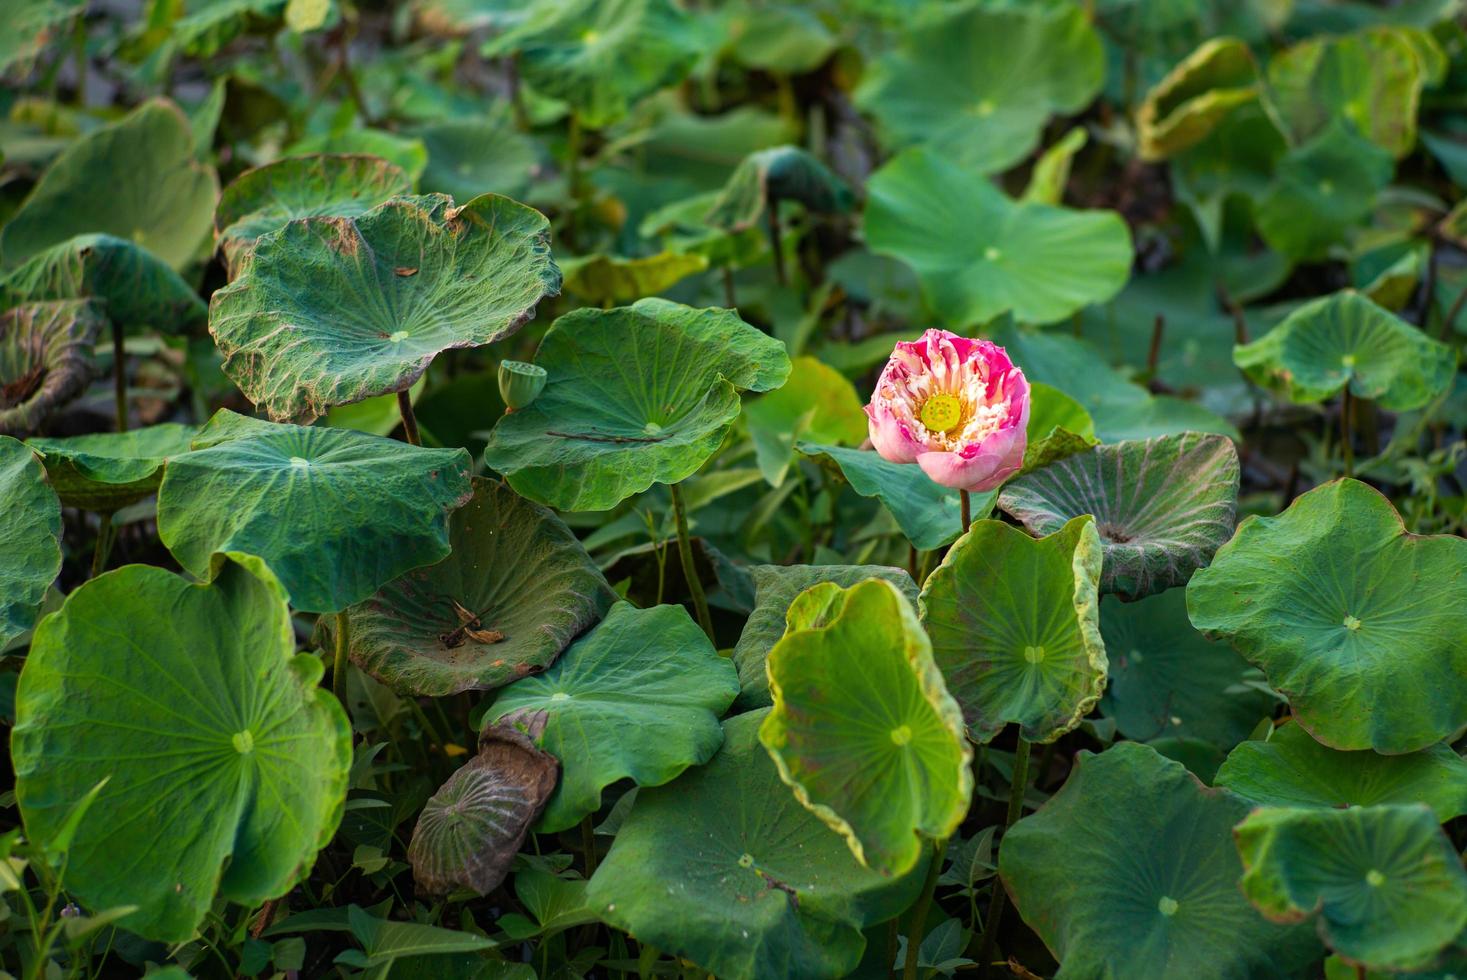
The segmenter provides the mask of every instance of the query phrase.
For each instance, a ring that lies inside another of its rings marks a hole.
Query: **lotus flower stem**
[[[921,892],[915,905],[908,930],[907,947],[903,968],[903,980],[916,980],[918,972],[919,949],[925,934],[925,926],[933,899],[937,881],[940,875],[948,842],[946,838],[934,842],[934,849]]]
[[[786,286],[788,282],[781,245],[780,224],[778,214],[778,199],[770,197],[767,202],[767,212],[768,230],[777,282],[781,286]]]
[[[412,404],[409,390],[399,390],[397,394],[397,400],[407,442],[415,446],[422,446],[421,439]]]
[[[332,692],[345,708],[345,680],[350,642],[350,623],[346,610],[336,612],[336,641],[332,677]]]
[[[115,319],[111,322],[113,346],[113,368],[116,426],[117,432],[122,433],[128,430],[127,386],[125,344],[123,330],[119,321]]]
[[[984,926],[977,956],[981,978],[987,975],[1007,901],[1007,894],[998,878],[995,877],[988,913]],[[1027,787],[1031,745],[1020,733],[1017,738],[1005,826],[1005,830],[1013,826],[1022,815],[1024,795]]]
[[[680,557],[684,573],[694,604],[699,624],[711,642],[716,643],[707,600],[694,561],[690,541],[685,506],[678,484],[670,484],[670,492],[674,511]]]
[[[967,533],[972,524],[971,511],[971,503],[970,492],[964,488],[960,493],[961,517],[961,533]]]

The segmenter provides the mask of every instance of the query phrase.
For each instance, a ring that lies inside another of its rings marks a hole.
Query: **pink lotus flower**
[[[1012,363],[1004,349],[988,341],[968,339],[944,330],[928,329],[917,342],[899,342],[882,373],[866,411],[871,441],[882,458],[895,463],[917,463],[932,480],[943,486],[974,492],[992,491],[1021,467],[1030,411],[1029,386],[1021,370]]]

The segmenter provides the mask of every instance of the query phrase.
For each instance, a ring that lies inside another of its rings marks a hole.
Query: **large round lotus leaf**
[[[546,673],[522,680],[501,692],[484,717],[487,722],[507,722],[524,714],[545,713],[544,729],[536,743],[561,761],[562,777],[537,829],[540,833],[569,829],[600,808],[602,789],[621,779],[630,779],[639,786],[661,786],[689,767],[708,762],[724,739],[718,720],[739,692],[734,666],[721,656],[681,606],[664,605],[640,610],[622,601],[611,608],[604,621],[576,643]]]
[[[540,213],[501,196],[483,195],[458,208],[441,194],[393,199],[354,218],[322,217],[297,220],[257,242],[241,276],[212,296],[209,328],[225,358],[224,372],[275,419],[315,420],[328,408],[410,388],[442,350],[488,344],[513,334],[533,313],[540,298],[558,293],[560,274],[549,254],[548,222]]]
[[[0,303],[6,306],[35,301],[95,298],[108,319],[133,330],[148,327],[167,333],[180,333],[207,321],[207,308],[195,290],[164,262],[137,243],[105,234],[82,234],[41,251],[0,280]]]
[[[915,610],[897,587],[884,579],[870,579],[844,590],[834,583],[822,583],[796,597],[789,614],[790,629],[768,654],[767,667],[773,708],[761,726],[759,737],[799,801],[844,837],[858,861],[886,875],[903,875],[915,866],[928,846],[925,839],[947,839],[966,815],[972,790],[971,749],[963,735],[962,711],[947,690]]]
[[[78,234],[101,232],[138,243],[177,270],[195,259],[208,233],[219,187],[214,171],[194,160],[194,137],[188,119],[173,103],[155,98],[117,123],[100,128],[76,140],[51,164],[24,203],[0,232],[0,246],[5,267],[12,268],[37,254]]]
[[[1234,361],[1257,383],[1274,387],[1296,403],[1318,403],[1336,395],[1349,385],[1352,394],[1397,412],[1420,408],[1447,390],[1456,372],[1456,349],[1440,343],[1354,290],[1343,290],[1302,305],[1264,337],[1234,349]]]
[[[151,939],[177,943],[191,938],[218,895],[247,907],[284,894],[309,871],[316,852],[330,840],[342,816],[352,754],[349,721],[338,702],[318,686],[324,668],[317,657],[297,654],[286,594],[258,557],[237,554],[215,560],[210,581],[199,585],[157,567],[130,564],[85,583],[38,626],[16,693],[16,725],[12,735],[17,795],[28,838],[44,844],[61,831],[72,808],[100,783],[106,782],[76,829],[67,857],[67,890],[94,911],[132,904],[138,910],[119,920],[123,927]]]
[[[1103,445],[1067,457],[1008,483],[999,497],[1000,508],[1018,519],[1034,534],[1051,534],[1077,515],[1093,514],[1104,551],[1102,591],[1133,599],[1186,583],[1194,571],[1204,565],[1233,531],[1240,476],[1238,455],[1230,439],[1222,435],[1190,433]]]
[[[735,312],[721,309],[696,309],[661,299],[644,299],[630,306],[608,310],[581,309],[560,317],[546,334],[534,362],[548,372],[547,386],[532,404],[500,418],[485,449],[485,465],[505,475],[516,491],[562,510],[606,510],[655,483],[675,484],[696,471],[717,449],[740,410],[739,390],[767,391],[783,383],[791,368],[784,344],[742,321]]]
[[[21,304],[0,313],[0,434],[25,435],[35,430],[48,415],[81,395],[94,376],[91,348],[105,321],[96,302],[83,299]]]
[[[825,581],[847,589],[869,578],[881,578],[894,584],[910,602],[916,603],[918,594],[915,584],[905,570],[881,565],[756,565],[750,569],[755,589],[755,605],[743,628],[732,655],[737,671],[741,690],[738,705],[748,708],[770,705],[766,662],[769,652],[784,635],[787,624],[786,615],[798,594]]]
[[[1270,716],[1277,702],[1267,692],[1241,686],[1251,668],[1245,660],[1226,645],[1209,641],[1189,623],[1184,589],[1174,589],[1133,602],[1123,602],[1110,595],[1100,602],[1100,626],[1109,664],[1109,682],[1100,706],[1103,714],[1114,719],[1122,736],[1146,742],[1162,737],[1198,738],[1225,752],[1249,736],[1260,720]]]
[[[450,557],[395,578],[365,601],[348,608],[352,661],[377,679],[408,695],[442,696],[470,689],[491,689],[544,669],[582,632],[604,614],[616,597],[573,533],[549,510],[522,498],[496,481],[474,480],[472,499],[449,517]],[[334,621],[322,617],[323,646],[334,642]]]
[[[185,569],[203,576],[215,552],[238,551],[261,556],[280,579],[296,609],[306,612],[336,612],[360,601],[407,570],[441,560],[449,554],[448,514],[471,497],[468,454],[462,450],[427,449],[347,430],[273,424],[222,410],[200,431],[192,452],[169,461],[158,494],[158,532],[163,543]]]
[[[1128,279],[1133,256],[1130,235],[1124,222],[1113,212],[1073,210],[1034,203],[1015,203],[987,180],[929,151],[919,149],[903,152],[876,172],[870,180],[863,228],[871,251],[907,262],[918,275],[926,302],[952,327],[978,325],[1009,311],[1019,320],[1044,324],[1063,319],[1085,306],[1111,299]]]
[[[5,70],[21,59],[36,57],[56,36],[55,26],[74,15],[85,12],[85,0],[17,0],[6,8],[6,22],[0,26],[0,72]]]
[[[788,75],[806,74],[820,67],[839,46],[839,39],[820,17],[820,10],[791,5],[754,7],[740,4],[724,6],[720,11],[731,15],[725,23],[733,39],[726,49],[738,63],[748,68]]]
[[[122,433],[98,433],[62,438],[33,438],[26,442],[42,459],[50,482],[64,505],[105,513],[110,513],[155,493],[161,481],[163,468],[169,458],[189,451],[191,442],[198,430],[194,427],[175,423],[165,423]]]
[[[801,148],[787,145],[758,151],[745,158],[730,177],[705,218],[707,224],[733,232],[738,232],[755,226],[764,215],[766,207],[772,202],[788,200],[797,201],[810,211],[824,213],[843,213],[852,209],[856,198],[848,186],[816,157]]]
[[[706,269],[709,263],[703,255],[665,251],[655,255],[633,258],[599,254],[562,260],[561,264],[565,279],[565,289],[592,304],[606,306],[620,302],[628,302],[661,293],[688,276]]]
[[[964,714],[970,739],[986,744],[1010,722],[1018,723],[1026,740],[1048,744],[1074,728],[1099,700],[1106,683],[1107,663],[1098,623],[1101,545],[1091,517],[1076,517],[1057,532],[1036,540],[1020,529],[996,520],[981,520],[959,539],[924,584],[920,605],[923,625],[931,639],[934,658]]]
[[[692,17],[670,0],[568,0],[537,5],[522,24],[486,46],[486,54],[515,53],[521,77],[539,92],[569,103],[586,126],[599,128],[624,118],[632,104],[648,94],[682,79],[691,69],[703,47]]]
[[[874,451],[798,442],[797,451],[839,471],[857,494],[881,500],[913,547],[924,551],[942,548],[954,540],[963,532],[959,492],[933,482],[917,465],[891,463]],[[988,514],[997,498],[997,490],[972,496],[971,514],[977,520]]]
[[[430,894],[447,894],[463,887],[486,895],[502,883],[518,851],[555,788],[559,767],[555,757],[536,748],[529,734],[508,727],[492,726],[481,734],[478,754],[454,773],[426,803],[417,820],[407,854],[418,886]]]
[[[797,439],[808,439],[816,443],[834,443],[852,446],[861,444],[868,436],[869,422],[854,386],[842,373],[809,355],[794,358],[788,380],[777,389],[750,401],[745,408],[744,417],[760,472],[771,486],[780,487],[794,458]]]
[[[1240,883],[1245,895],[1266,915],[1279,922],[1297,922],[1316,916],[1319,934],[1327,945],[1349,960],[1367,967],[1392,970],[1412,970],[1428,967],[1467,927],[1467,873],[1452,841],[1443,833],[1431,808],[1424,805],[1385,805],[1344,809],[1263,808],[1254,812],[1235,829],[1237,847],[1246,870]]]
[[[1137,114],[1137,128],[1142,156],[1149,160],[1161,160],[1188,149],[1207,137],[1236,107],[1257,100],[1259,76],[1257,64],[1248,45],[1237,38],[1223,37],[1208,40],[1172,69],[1146,96]]]
[[[1271,248],[1295,260],[1322,260],[1328,257],[1332,247],[1345,241],[1349,232],[1367,218],[1375,205],[1377,194],[1388,185],[1395,171],[1390,154],[1361,137],[1349,122],[1337,120],[1299,147],[1291,150],[1279,161],[1273,181],[1256,205],[1255,216],[1260,234]]]
[[[1079,5],[1065,4],[971,4],[943,9],[943,15],[925,19],[907,33],[900,47],[875,61],[856,96],[858,105],[875,115],[889,143],[899,146],[920,143],[930,146],[937,155],[984,174],[1006,169],[1024,159],[1034,148],[1051,114],[1077,114],[1099,91],[1105,70],[1101,39]]]
[[[1304,493],[1279,517],[1248,517],[1208,568],[1198,573],[1187,589],[1191,623],[1209,636],[1226,641],[1265,673],[1271,686],[1288,698],[1296,720],[1318,740],[1340,750],[1374,749],[1387,754],[1414,752],[1451,735],[1467,725],[1467,647],[1458,640],[1467,629],[1467,541],[1451,535],[1410,535],[1388,500],[1372,487],[1354,480],[1338,480]]]
[[[1311,37],[1272,56],[1267,69],[1271,102],[1298,142],[1306,139],[1325,128],[1334,119],[1344,117],[1372,141],[1400,159],[1414,148],[1418,107],[1425,74],[1421,60],[1405,30],[1378,28],[1346,36]]]
[[[412,193],[412,182],[401,169],[378,157],[359,155],[318,155],[285,158],[264,166],[247,170],[224,189],[214,216],[215,236],[233,272],[238,273],[241,261],[261,236],[283,229],[290,221],[307,217],[328,216],[350,218],[358,216],[393,197]]]
[[[1298,725],[1286,724],[1274,731],[1267,741],[1248,740],[1235,747],[1218,771],[1215,782],[1262,806],[1335,808],[1384,804],[1427,803],[1442,823],[1467,812],[1467,763],[1448,746],[1440,743],[1416,753],[1386,756],[1369,751],[1343,752],[1321,745]]]
[[[495,112],[486,117],[470,118],[448,118],[414,129],[413,133],[428,149],[428,164],[419,182],[424,191],[444,193],[456,199],[467,200],[484,193],[494,193],[518,199],[528,192],[540,170],[539,155],[535,141],[517,130],[506,112]]]
[[[912,902],[920,885],[921,871],[893,880],[858,864],[840,838],[794,799],[755,736],[767,710],[742,714],[725,722],[723,746],[707,765],[691,769],[665,787],[640,790],[631,812],[587,888],[586,903],[604,920],[650,945],[691,961],[727,980],[761,980],[768,977],[832,978],[846,975],[859,964],[865,944],[861,929],[897,915]]]
[[[1252,908],[1237,888],[1243,869],[1231,840],[1232,827],[1249,813],[1249,804],[1224,790],[1207,789],[1182,766],[1141,743],[1122,741],[1097,756],[1082,752],[1066,783],[1039,811],[1015,824],[1002,839],[998,873],[1023,919],[1042,939],[1061,965],[1058,977],[1079,979],[1133,977],[1160,980],[1293,978],[1322,952],[1307,928],[1274,925]]]
[[[0,434],[0,508],[6,516],[0,523],[0,553],[6,557],[0,564],[0,649],[32,627],[47,591],[61,570],[62,555],[60,550],[61,518],[60,504],[47,483],[45,473],[32,452],[14,439]]]

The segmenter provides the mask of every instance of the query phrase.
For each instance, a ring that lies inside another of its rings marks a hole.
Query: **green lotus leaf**
[[[621,779],[630,779],[640,787],[666,784],[690,766],[703,765],[717,752],[724,736],[718,720],[739,692],[734,666],[720,655],[681,606],[664,605],[642,610],[622,601],[613,606],[602,623],[575,644],[544,674],[528,677],[501,691],[485,716],[486,723],[508,723],[521,716],[545,714],[544,729],[535,742],[562,762],[562,778],[536,830],[545,834],[570,828],[600,808],[603,789]]]
[[[382,159],[403,172],[413,187],[425,173],[428,162],[428,151],[422,139],[385,130],[359,127],[307,137],[292,144],[284,152],[285,157],[340,156],[364,156]]]
[[[552,512],[520,497],[499,482],[475,479],[472,498],[448,518],[450,555],[437,563],[415,569],[385,584],[370,598],[347,609],[352,662],[401,694],[443,696],[465,690],[490,690],[546,668],[581,633],[603,616],[616,597],[573,533]],[[334,643],[334,622],[324,616],[318,623],[323,647]]]
[[[89,299],[29,303],[15,306],[0,314],[0,434],[25,435],[35,430],[49,414],[80,396],[94,376],[91,348],[105,321],[97,304]]]
[[[1214,782],[1261,806],[1338,808],[1392,804],[1426,803],[1432,807],[1440,823],[1467,813],[1467,763],[1447,745],[1439,743],[1416,753],[1388,756],[1368,751],[1342,752],[1321,745],[1297,724],[1286,724],[1276,729],[1266,741],[1250,740],[1237,745],[1220,768]]]
[[[171,102],[155,98],[116,123],[95,130],[77,139],[52,163],[16,213],[0,232],[0,251],[6,268],[14,268],[38,253],[80,234],[100,232],[137,243],[177,270],[195,259],[209,231],[211,217],[219,190],[215,171],[195,161],[192,131],[186,116]]]
[[[1348,232],[1369,217],[1379,193],[1389,184],[1395,169],[1389,153],[1361,137],[1350,122],[1340,119],[1330,123],[1306,143],[1288,152],[1278,163],[1274,179],[1255,207],[1259,232],[1270,247],[1297,261],[1326,259],[1331,247],[1343,243]]]
[[[428,149],[428,163],[420,181],[423,191],[443,193],[456,199],[467,200],[484,193],[494,193],[518,199],[528,192],[540,169],[539,154],[534,140],[516,130],[507,112],[498,111],[481,118],[449,118],[416,128],[412,132]]]
[[[639,223],[639,233],[645,238],[660,239],[665,247],[672,252],[694,254],[704,257],[711,266],[732,269],[742,268],[767,260],[770,255],[766,231],[752,228],[735,234],[707,225],[704,221],[707,211],[717,199],[718,192],[712,191],[669,204],[650,213]]]
[[[791,627],[768,654],[767,669],[773,707],[760,727],[760,739],[798,800],[843,837],[859,862],[886,875],[903,875],[915,867],[928,847],[923,838],[947,839],[966,815],[973,786],[970,746],[963,736],[963,712],[948,691],[915,611],[898,587],[883,579],[870,579],[846,589],[827,581],[797,596],[788,615]]]
[[[194,451],[168,461],[158,495],[158,533],[163,543],[186,570],[203,576],[216,552],[239,551],[263,557],[287,591],[295,609],[305,612],[336,612],[365,599],[383,585],[411,569],[439,561],[449,554],[448,514],[470,499],[469,458],[463,450],[427,449],[347,430],[274,424],[220,410],[193,441]]]
[[[1173,157],[1170,169],[1176,195],[1192,214],[1209,249],[1215,253],[1221,248],[1225,216],[1230,203],[1243,214],[1272,188],[1278,164],[1290,150],[1290,143],[1271,110],[1262,100],[1244,101],[1218,121],[1214,129],[1195,145]]]
[[[536,5],[521,24],[485,46],[487,56],[514,53],[522,78],[539,92],[571,104],[583,124],[598,129],[623,118],[635,102],[657,90],[680,81],[689,72],[703,48],[692,17],[670,0],[566,0],[566,2]]]
[[[566,290],[595,305],[609,306],[615,303],[626,303],[661,293],[688,276],[706,269],[710,263],[703,255],[665,251],[654,255],[637,258],[600,254],[564,260],[560,263],[564,274]]]
[[[691,769],[665,787],[639,790],[634,806],[587,888],[586,903],[607,922],[664,951],[689,960],[727,980],[758,980],[765,977],[838,978],[859,964],[865,944],[861,929],[896,916],[911,903],[920,887],[921,871],[893,880],[857,863],[840,837],[795,800],[755,737],[768,712],[760,709],[725,721],[722,748],[707,765]]]
[[[1101,591],[1134,599],[1186,583],[1195,570],[1205,565],[1233,530],[1240,473],[1237,453],[1228,437],[1194,432],[1097,446],[1010,481],[999,496],[999,508],[1018,519],[1033,535],[1051,534],[1077,515],[1093,514],[1104,552]]]
[[[1062,138],[1046,149],[1034,164],[1026,189],[1020,199],[1022,202],[1055,205],[1061,204],[1069,179],[1074,158],[1089,140],[1085,127],[1077,126],[1069,130]]]
[[[556,320],[540,345],[534,361],[550,374],[545,389],[530,406],[500,418],[485,450],[485,465],[505,475],[517,492],[562,510],[605,510],[656,483],[674,484],[695,472],[716,451],[740,410],[739,390],[767,391],[783,383],[791,367],[783,344],[742,321],[734,311],[692,308],[661,299],[643,299],[628,307],[605,310],[579,309]]]
[[[1019,821],[1002,837],[998,872],[1019,913],[1061,964],[1061,977],[1141,977],[1176,980],[1200,977],[1293,979],[1320,955],[1320,947],[1307,928],[1274,925],[1256,912],[1237,889],[1243,867],[1231,842],[1231,829],[1250,812],[1246,802],[1224,790],[1207,789],[1182,766],[1141,743],[1122,741],[1096,756],[1083,751],[1062,788],[1038,812]]]
[[[707,224],[735,233],[756,226],[765,213],[766,208],[786,200],[797,201],[810,211],[820,213],[846,213],[854,207],[855,197],[851,189],[820,160],[802,148],[787,145],[757,151],[741,162],[724,186],[705,218]]]
[[[63,607],[38,625],[16,694],[16,724],[11,740],[19,805],[29,839],[46,843],[64,831],[71,808],[102,784],[67,849],[67,891],[93,910],[137,906],[119,921],[128,930],[162,942],[183,942],[194,935],[217,896],[250,908],[284,894],[309,871],[316,853],[332,838],[342,814],[352,755],[349,722],[338,702],[318,686],[324,668],[316,656],[298,655],[285,592],[259,558],[231,553],[213,561],[208,581],[197,585],[157,567],[129,565],[90,580],[69,595]]]
[[[0,305],[14,305],[27,302],[90,298],[96,300],[108,319],[132,331],[147,327],[171,334],[181,333],[206,321],[207,309],[195,290],[164,262],[138,244],[107,234],[82,234],[40,251],[0,280]]]
[[[1389,755],[1420,750],[1467,726],[1467,651],[1456,639],[1467,626],[1467,541],[1450,535],[1410,535],[1388,500],[1366,484],[1347,479],[1330,482],[1303,495],[1278,517],[1250,516],[1187,588],[1191,623],[1210,637],[1223,639],[1264,672],[1271,686],[1288,697],[1295,719],[1320,742],[1342,751],[1372,749]]]
[[[1421,91],[1428,78],[1409,30],[1381,26],[1344,36],[1311,37],[1273,55],[1268,64],[1268,79],[1271,101],[1297,141],[1303,141],[1324,129],[1332,119],[1347,118],[1359,132],[1397,158],[1405,156],[1415,146],[1417,117]]]
[[[1033,150],[1051,114],[1076,114],[1099,93],[1105,70],[1101,40],[1086,13],[1073,3],[1024,5],[967,4],[943,8],[941,15],[927,17],[908,30],[900,47],[876,59],[856,94],[857,105],[875,115],[889,145],[924,144],[937,156],[984,174],[1003,170],[1023,160]],[[986,220],[967,214],[978,224]]]
[[[1030,387],[1030,415],[1026,433],[1027,439],[1021,473],[1026,473],[1088,449],[1097,444],[1094,421],[1088,411],[1077,401],[1059,389],[1041,382],[1031,382]]]
[[[1248,737],[1261,720],[1270,716],[1276,702],[1267,692],[1241,686],[1250,670],[1248,663],[1225,644],[1212,642],[1192,627],[1187,615],[1185,589],[1173,589],[1133,602],[1123,602],[1110,595],[1101,601],[1100,627],[1109,661],[1109,682],[1100,706],[1103,715],[1115,719],[1118,731],[1127,738],[1150,742],[1162,737],[1200,739],[1223,753]]]
[[[1331,949],[1355,963],[1385,970],[1414,970],[1427,967],[1467,928],[1467,873],[1452,841],[1443,833],[1431,808],[1424,805],[1385,805],[1342,809],[1312,808],[1265,808],[1254,812],[1234,830],[1245,872],[1240,883],[1244,893],[1267,917],[1282,922],[1296,922],[1317,916],[1318,934]]]
[[[1164,160],[1195,145],[1215,130],[1219,123],[1239,106],[1257,100],[1259,96],[1259,70],[1251,50],[1245,42],[1236,38],[1224,37],[1207,40],[1148,92],[1136,116],[1141,157],[1150,160]]]
[[[1353,290],[1344,290],[1303,304],[1260,340],[1234,348],[1234,361],[1253,381],[1279,390],[1295,403],[1320,403],[1340,393],[1347,385],[1355,397],[1378,402],[1381,407],[1398,412],[1422,407],[1446,391],[1456,373],[1457,353]]]
[[[913,547],[923,551],[941,548],[955,540],[963,530],[959,491],[937,485],[916,465],[892,463],[881,458],[875,451],[799,442],[795,445],[798,452],[835,467],[860,496],[877,498],[893,516]],[[980,519],[990,512],[999,493],[993,492],[972,495],[971,512],[974,519]]]
[[[286,158],[244,172],[224,189],[214,216],[215,235],[233,274],[237,275],[246,256],[260,237],[280,230],[295,219],[324,216],[354,218],[394,197],[412,193],[412,182],[401,169],[377,157],[358,155],[316,155]]]
[[[1128,279],[1133,256],[1130,235],[1124,222],[1113,212],[1079,211],[1033,203],[1015,203],[989,182],[928,151],[919,149],[902,152],[870,178],[863,229],[871,251],[907,262],[918,275],[927,304],[947,323],[955,328],[980,324],[1009,311],[1018,319],[1042,324],[1064,319],[1088,304],[1108,301]]]
[[[462,36],[484,28],[503,30],[521,22],[530,8],[518,0],[426,0],[415,7],[418,22],[432,33],[450,37]]]
[[[869,578],[881,578],[895,585],[910,602],[917,602],[918,590],[906,570],[881,565],[757,565],[750,568],[755,588],[755,605],[743,628],[732,655],[738,674],[741,690],[737,704],[744,709],[771,705],[766,664],[769,652],[786,632],[788,611],[796,597],[817,584],[828,582],[847,589]]]
[[[489,726],[481,735],[477,755],[454,773],[425,804],[417,820],[407,853],[416,884],[429,894],[442,895],[466,888],[483,895],[493,891],[505,879],[515,856],[556,787],[559,765],[555,757],[537,748],[529,734],[504,726]]]
[[[1010,721],[1019,724],[1026,741],[1047,744],[1074,729],[1099,700],[1106,684],[1107,662],[1098,622],[1101,544],[1091,517],[1076,517],[1058,531],[1038,540],[1000,520],[981,520],[959,539],[924,584],[919,607],[935,660],[964,714],[969,738],[981,744],[992,740]]]
[[[750,401],[743,413],[755,451],[760,471],[772,487],[782,483],[794,456],[797,441],[804,438],[819,443],[861,444],[868,435],[868,420],[854,387],[846,377],[813,357],[804,356],[793,359],[790,377],[780,388]]]
[[[85,12],[85,0],[20,0],[7,8],[5,25],[0,30],[0,72],[8,69],[13,63],[35,57],[58,35],[55,26],[77,14]]]
[[[396,198],[353,218],[330,217],[296,220],[258,242],[243,273],[210,300],[210,330],[225,357],[224,370],[248,397],[277,420],[313,421],[331,407],[410,388],[439,353],[454,348],[481,346],[512,335],[531,317],[540,298],[558,293],[561,276],[549,254],[548,221],[536,211],[500,196],[483,195],[458,208],[442,195]]]
[[[794,5],[733,8],[735,19],[727,27],[734,36],[730,53],[743,67],[789,75],[798,75],[812,72],[826,62],[839,46],[839,39],[821,19],[818,11]]]
[[[173,423],[165,423],[121,433],[97,433],[61,438],[31,438],[26,444],[42,459],[49,481],[64,505],[109,514],[155,493],[161,481],[164,465],[169,458],[189,451],[191,441],[199,431],[195,427]]]
[[[46,475],[33,453],[20,442],[0,434],[0,498],[6,518],[0,525],[0,553],[7,557],[0,565],[0,652],[14,639],[32,628],[47,592],[61,570],[61,510],[56,495],[47,484]]]

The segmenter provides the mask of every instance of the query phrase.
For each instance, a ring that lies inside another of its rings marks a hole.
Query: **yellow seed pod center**
[[[936,432],[948,432],[959,425],[962,413],[960,400],[952,394],[940,393],[929,397],[920,409],[920,421],[930,430]]]

